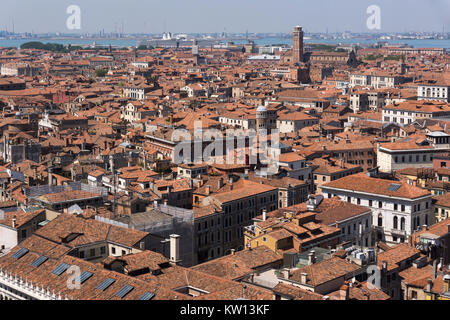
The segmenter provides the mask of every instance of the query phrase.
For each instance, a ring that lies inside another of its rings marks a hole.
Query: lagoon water
[[[141,40],[131,39],[100,39],[96,40],[90,39],[20,39],[16,40],[4,39],[0,39],[0,47],[19,47],[24,43],[32,41],[37,41],[45,43],[57,43],[67,45],[84,45],[82,46],[92,45],[94,42],[98,45],[111,45],[115,47],[126,47],[137,46]],[[305,41],[305,43],[341,44],[354,44],[367,45],[374,44],[378,42],[386,42],[390,44],[406,44],[418,48],[443,48],[450,49],[450,40],[432,40],[428,39],[424,40],[386,40],[380,41],[376,40],[358,39],[344,39],[322,40],[310,39]],[[264,45],[281,44],[292,45],[292,39],[288,38],[263,38],[253,41],[258,45]],[[247,41],[241,40],[236,40],[235,43],[244,43]]]

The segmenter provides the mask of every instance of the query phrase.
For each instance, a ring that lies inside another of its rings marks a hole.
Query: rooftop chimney
[[[223,187],[224,184],[222,176],[220,179],[219,177],[218,183],[218,187],[219,189]]]
[[[206,188],[206,193],[208,196],[211,192],[211,186],[207,185]]]
[[[262,216],[262,220],[265,221],[266,221],[267,217],[267,210],[265,209],[263,209]]]
[[[15,214],[12,219],[12,227],[15,228],[17,227],[17,222],[16,224],[17,218]]]
[[[316,199],[314,196],[309,196],[308,200],[307,201],[307,210],[312,211],[314,211],[315,210],[317,206]]]
[[[176,234],[171,234],[170,237],[170,262],[177,265],[181,260],[180,261],[179,244],[180,236]]]
[[[311,265],[315,263],[316,261],[315,251],[313,250],[309,252],[308,257],[308,265]]]
[[[431,292],[432,285],[433,281],[431,279],[427,279],[427,283],[426,290],[427,292]]]
[[[48,185],[51,186],[52,184],[52,168],[50,167],[48,167]]]
[[[306,284],[307,282],[307,273],[303,272],[301,274],[301,284]]]
[[[231,250],[231,255],[235,255],[235,249],[231,249],[230,252]]]

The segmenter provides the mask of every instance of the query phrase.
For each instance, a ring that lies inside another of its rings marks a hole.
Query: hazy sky
[[[367,15],[366,10],[369,5],[378,5],[381,9],[381,32],[428,31],[441,31],[445,24],[445,31],[450,31],[450,0],[283,0],[7,0],[2,0],[0,15],[0,29],[12,30],[13,20],[16,32],[34,31],[35,33],[54,32],[73,32],[65,27],[68,16],[65,11],[69,5],[78,5],[81,9],[81,28],[78,33],[97,32],[103,28],[106,32],[114,31],[115,27],[124,24],[125,33],[139,32],[148,33],[160,33],[164,31],[179,32],[245,32],[248,28],[249,32],[290,32],[293,26],[300,25],[310,32],[339,31],[369,31],[366,26]]]

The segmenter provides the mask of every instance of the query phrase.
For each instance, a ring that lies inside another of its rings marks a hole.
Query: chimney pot
[[[315,263],[316,261],[315,251],[313,250],[309,252],[308,257],[308,265],[311,265]]]
[[[426,289],[427,287],[427,292],[431,292],[432,285],[432,281],[431,279],[427,279],[427,285]]]
[[[176,234],[171,234],[170,237],[170,262],[174,264],[179,264],[180,260],[179,245],[180,236]]]
[[[290,274],[290,269],[288,268],[283,270],[283,275],[285,279],[290,279],[291,273]]]
[[[307,282],[307,273],[303,272],[301,274],[301,284],[306,284]]]

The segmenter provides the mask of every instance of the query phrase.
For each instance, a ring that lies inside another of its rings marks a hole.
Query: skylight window
[[[126,285],[120,289],[116,294],[115,296],[118,297],[123,298],[130,292],[134,289],[134,287],[129,285]]]
[[[65,263],[61,263],[57,268],[52,271],[52,273],[58,276],[65,272],[65,271],[71,266]]]
[[[44,263],[44,262],[48,260],[48,257],[44,256],[41,256],[31,263],[31,265],[34,267],[38,267]]]
[[[19,259],[27,253],[29,252],[29,250],[25,248],[21,248],[20,250],[16,252],[13,256],[13,258],[18,259]]]
[[[388,188],[387,189],[387,190],[392,191],[396,191],[402,186],[399,184],[390,184]]]
[[[97,288],[98,289],[104,291],[113,284],[116,280],[111,278],[108,278],[104,280]]]
[[[145,292],[139,299],[140,300],[150,300],[156,295],[154,294],[149,292]]]
[[[88,271],[83,272],[80,276],[81,277],[78,277],[76,281],[79,281],[81,285],[82,284],[87,280],[94,274]]]

